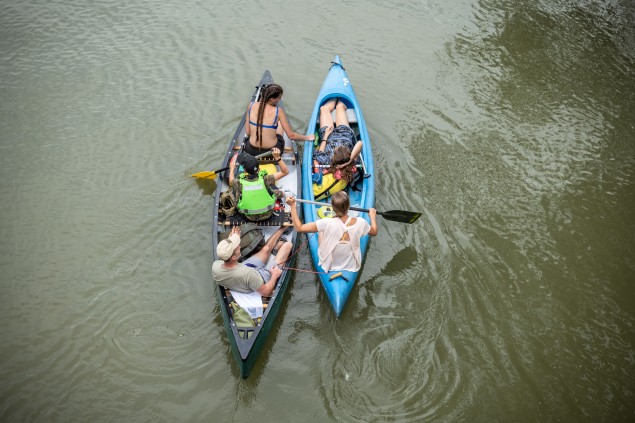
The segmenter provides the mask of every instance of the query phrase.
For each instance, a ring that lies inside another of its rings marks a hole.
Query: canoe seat
[[[253,222],[260,226],[293,226],[291,218],[290,212],[285,211],[275,212],[270,218],[262,221]],[[250,222],[240,213],[236,213],[231,216],[223,216],[223,220],[218,222],[222,224],[234,226],[241,225],[245,223]]]
[[[346,111],[347,120],[352,124],[352,123],[356,123],[358,122],[357,117],[355,111],[355,109],[351,108],[347,108]],[[334,122],[336,121],[336,112],[334,109],[331,114]],[[319,113],[318,115],[318,124],[319,122]]]

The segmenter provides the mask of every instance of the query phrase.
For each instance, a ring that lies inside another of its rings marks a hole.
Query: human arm
[[[367,233],[371,236],[376,236],[378,232],[378,228],[376,218],[376,213],[377,213],[375,208],[370,208],[368,212],[371,222],[370,227],[370,231]]]
[[[326,148],[327,142],[327,137],[325,137],[325,138],[321,140],[319,145],[318,149],[320,152],[324,152]]]
[[[294,226],[298,232],[305,233],[309,232],[312,233],[318,231],[317,226],[315,222],[313,222],[302,224],[297,212],[296,205],[295,197],[291,196],[286,199],[286,203],[290,206],[290,211],[292,219]]]
[[[280,168],[280,170],[273,175],[276,181],[287,175],[289,172],[289,170],[286,164],[282,159],[280,150],[277,148],[273,148],[272,151],[274,159],[278,164]]]
[[[278,266],[274,266],[270,271],[271,276],[269,280],[258,288],[257,291],[261,296],[266,297],[270,297],[273,292],[275,288],[276,283],[282,273],[282,271]]]
[[[334,130],[334,126],[329,113],[327,115],[330,121],[323,120],[321,117],[321,127],[320,131],[324,128],[324,132],[320,134],[322,139],[318,136],[319,141],[319,145],[318,147],[319,151],[324,152],[326,148],[328,138],[333,131]]]
[[[232,158],[230,161],[229,168],[230,173],[229,174],[229,180],[228,182],[230,186],[233,186],[235,171],[236,162],[238,154],[237,152]]]
[[[250,118],[250,112],[251,108],[254,103],[252,102],[250,102],[247,108],[247,110],[245,116],[245,124],[246,122],[245,129],[245,135],[248,137],[250,137],[250,133],[251,125],[249,124]]]
[[[340,164],[335,167],[338,169],[342,169],[346,168],[350,166],[355,166],[355,162],[359,155],[360,155],[363,145],[362,141],[357,141],[352,150],[350,156],[349,160],[347,162]]]
[[[354,167],[355,166],[355,162],[359,155],[360,155],[363,145],[362,141],[358,141],[354,146],[351,152],[350,158],[347,162],[340,164],[336,166],[336,169],[342,169],[346,168],[350,166]]]
[[[292,129],[290,125],[285,111],[280,107],[279,116],[279,121],[284,131],[291,140],[298,141],[310,141],[315,139],[315,134],[308,135],[304,135],[297,133]]]
[[[362,150],[363,145],[363,141],[357,141],[353,148],[351,152],[350,162],[348,163],[354,163],[357,158],[360,154]]]

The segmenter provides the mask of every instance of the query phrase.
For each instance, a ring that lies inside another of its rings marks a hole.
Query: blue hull
[[[348,108],[354,110],[358,122],[351,125],[358,134],[358,138],[363,142],[361,157],[365,172],[369,177],[363,179],[361,191],[349,190],[350,205],[366,209],[374,207],[375,195],[374,167],[371,144],[366,125],[361,109],[351,83],[341,62],[339,56],[335,56],[333,63],[324,81],[316,100],[308,127],[307,134],[313,134],[317,129],[320,106],[330,99],[337,97],[346,104]],[[317,235],[308,237],[308,243],[313,262],[323,287],[338,318],[342,312],[355,283],[359,276],[359,272],[342,271],[344,277],[329,278],[340,271],[332,271],[325,274],[324,270],[319,266]],[[305,143],[303,157],[302,170],[303,174],[302,183],[302,199],[314,201],[312,182],[312,165],[313,143]],[[320,206],[302,203],[304,222],[313,222],[318,219],[317,212]],[[361,240],[361,252],[364,259],[368,247],[369,236],[364,236]],[[358,217],[364,218],[370,223],[368,213],[359,213]]]

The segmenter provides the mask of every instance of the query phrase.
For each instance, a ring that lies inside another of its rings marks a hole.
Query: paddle
[[[384,212],[377,211],[377,214],[383,217],[388,220],[404,223],[413,224],[422,214],[418,212],[405,211],[401,210],[391,210]],[[305,203],[323,206],[325,205],[329,205],[328,203],[324,203],[307,200],[299,199],[295,198],[297,202]],[[366,213],[370,210],[356,207],[350,207],[350,210],[353,210]]]
[[[196,173],[191,175],[191,177],[202,179],[206,179],[215,178],[217,174],[224,171],[229,169],[230,167],[228,166],[214,171],[205,171]],[[273,152],[269,151],[262,154],[255,156],[257,159],[260,158],[265,157],[272,154],[272,153]]]

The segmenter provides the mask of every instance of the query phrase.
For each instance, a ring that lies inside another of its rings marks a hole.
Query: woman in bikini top
[[[247,111],[246,118],[248,122],[246,129],[245,151],[253,155],[257,155],[275,148],[279,148],[281,152],[284,152],[284,139],[282,135],[282,130],[291,139],[295,141],[305,141],[314,139],[314,135],[302,135],[294,132],[289,123],[284,109],[279,107],[278,104],[282,97],[283,91],[282,87],[276,84],[272,84],[264,87],[261,93],[261,100],[250,104]]]

